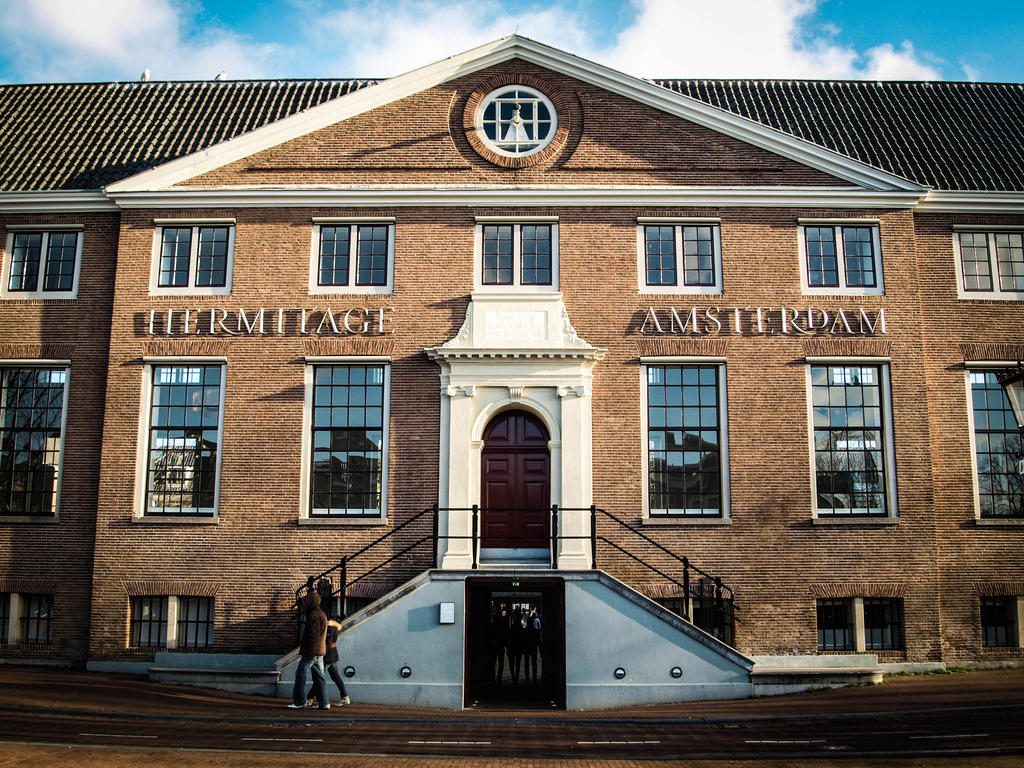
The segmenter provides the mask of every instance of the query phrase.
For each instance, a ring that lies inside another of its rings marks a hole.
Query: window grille
[[[134,647],[167,647],[168,600],[167,596],[137,596],[131,598],[130,637],[130,645]]]
[[[213,645],[214,616],[213,597],[178,597],[177,648],[206,648]]]
[[[903,629],[903,600],[896,598],[864,598],[863,602],[866,650],[898,650],[904,648]]]
[[[986,647],[1015,647],[1018,642],[1016,597],[1012,596],[981,597],[981,610],[982,644]]]
[[[994,371],[970,371],[970,376],[980,512],[981,518],[1019,518],[1024,516],[1024,491],[1016,465],[1016,455],[1021,449],[1021,434],[1009,400]]]
[[[817,601],[817,619],[818,647],[819,651],[849,651],[854,649],[852,606],[852,601],[848,599],[822,599]]]
[[[53,595],[26,594],[21,596],[22,604],[21,627],[21,642],[31,644],[50,644],[52,639],[51,625],[53,610]]]

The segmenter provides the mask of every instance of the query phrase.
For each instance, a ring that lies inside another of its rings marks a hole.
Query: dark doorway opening
[[[550,471],[549,434],[541,420],[532,414],[517,409],[500,413],[487,425],[483,437],[481,482],[482,530],[481,548],[497,553],[519,550],[532,550],[542,555],[546,554],[550,544]]]
[[[556,578],[521,579],[494,578],[467,578],[467,637],[465,706],[485,708],[565,708],[564,581]]]

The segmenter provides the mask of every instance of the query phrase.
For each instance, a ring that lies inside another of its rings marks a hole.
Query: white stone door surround
[[[446,539],[450,536],[470,537],[472,533],[472,505],[480,503],[481,464],[484,429],[497,413],[510,409],[528,410],[542,420],[550,434],[551,478],[551,503],[567,509],[590,507],[592,500],[592,368],[607,350],[593,347],[575,335],[560,293],[530,295],[474,292],[462,328],[453,340],[425,352],[440,365],[440,416],[439,507],[456,510],[440,516],[439,527],[438,566],[447,569],[471,569],[473,558],[470,538]],[[559,541],[559,567],[565,569],[589,569],[589,513],[568,511],[558,515],[558,534],[583,538]]]

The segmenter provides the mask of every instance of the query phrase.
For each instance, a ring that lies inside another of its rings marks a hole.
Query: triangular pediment
[[[831,187],[888,193],[922,193],[917,184],[659,86],[522,37],[512,36],[359,90],[244,135],[113,184],[105,190],[112,196],[176,189],[274,188],[387,187],[424,185],[454,189],[513,183],[522,187],[642,185],[646,188]],[[568,124],[564,145],[546,155],[545,173],[522,166],[503,167],[474,152],[474,137],[463,113],[467,90],[502,82],[500,77],[549,83],[562,96],[558,106]]]

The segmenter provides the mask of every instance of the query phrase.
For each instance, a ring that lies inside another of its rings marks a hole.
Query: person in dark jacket
[[[501,604],[499,609],[492,617],[488,633],[488,644],[490,655],[490,669],[492,682],[501,685],[504,674],[504,663],[509,631],[509,618],[504,604]]]
[[[305,624],[300,641],[300,659],[297,664],[293,689],[293,700],[288,708],[304,708],[306,704],[306,681],[311,668],[315,696],[319,709],[329,709],[326,678],[323,663],[323,657],[326,651],[327,617],[320,607],[320,595],[311,589],[302,599],[301,605],[306,617]]]
[[[508,651],[510,670],[513,684],[518,684],[521,661],[524,650],[525,631],[526,627],[521,609],[517,606],[513,611],[509,628]]]
[[[334,617],[328,618],[326,638],[326,651],[323,661],[327,672],[339,690],[341,698],[339,704],[343,706],[350,704],[351,700],[347,694],[344,682],[338,670],[339,655],[337,649],[337,641],[342,624]],[[315,700],[315,685],[307,694],[307,704],[312,704]]]

